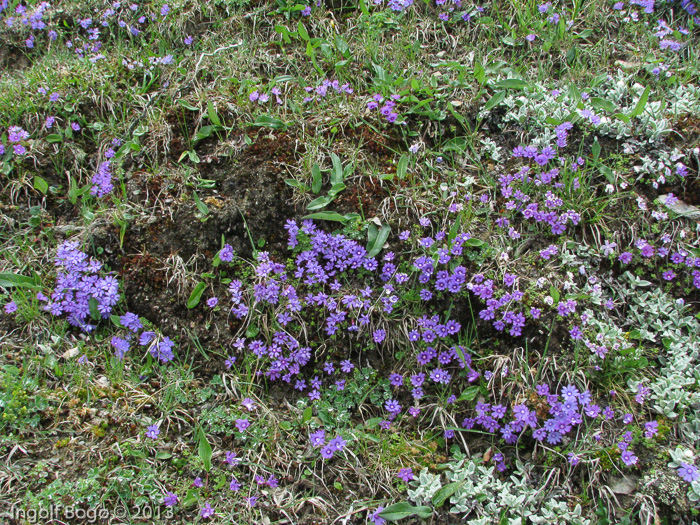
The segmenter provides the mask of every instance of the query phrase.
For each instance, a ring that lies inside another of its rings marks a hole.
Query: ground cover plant
[[[531,2],[276,0],[149,1],[143,2],[0,0],[0,304],[0,512],[4,523],[123,523],[348,524],[421,523],[522,524],[695,523],[700,521],[700,240],[700,89],[697,76],[700,3],[690,0]]]

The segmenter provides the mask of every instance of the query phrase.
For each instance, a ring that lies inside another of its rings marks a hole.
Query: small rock
[[[622,477],[613,477],[610,484],[610,487],[613,493],[618,494],[623,494],[628,495],[636,490],[639,477],[632,475]]]

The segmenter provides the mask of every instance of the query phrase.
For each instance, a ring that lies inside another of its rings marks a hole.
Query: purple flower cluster
[[[304,91],[308,94],[303,100],[304,103],[314,101],[316,97],[325,98],[331,90],[337,93],[343,93],[350,95],[354,93],[354,91],[349,83],[341,84],[336,80],[331,81],[324,79],[321,84],[315,87],[309,86],[304,87]]]
[[[395,123],[397,120],[399,115],[394,110],[398,101],[400,100],[401,96],[396,94],[390,96],[389,99],[385,99],[381,94],[375,94],[367,104],[367,108],[370,110],[374,110],[379,108],[379,113],[390,123]]]
[[[326,441],[326,435],[324,429],[317,430],[319,431],[311,433],[309,437],[311,445],[315,448],[321,448],[321,456],[325,459],[330,459],[334,456],[335,452],[339,452],[343,450],[347,443],[343,438],[339,435],[328,441]]]
[[[87,322],[89,316],[107,319],[120,297],[118,290],[119,286],[117,280],[111,276],[100,277],[99,273],[103,265],[78,249],[78,242],[72,241],[65,241],[58,249],[55,260],[55,264],[59,269],[57,275],[55,288],[50,297],[50,302],[43,308],[55,316],[66,314],[70,323],[86,331],[91,331],[95,326]]]
[[[113,148],[111,147],[106,150],[105,154],[106,160],[99,164],[97,172],[93,176],[91,180],[93,185],[90,191],[91,194],[100,198],[101,198],[110,193],[114,188],[112,181],[112,160],[116,154]],[[113,147],[119,147],[121,143],[120,139],[115,139],[111,142]]]

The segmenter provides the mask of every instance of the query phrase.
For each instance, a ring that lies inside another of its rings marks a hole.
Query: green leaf
[[[381,226],[381,229],[374,236],[374,238],[370,245],[369,244],[367,248],[368,254],[367,256],[371,258],[376,256],[380,252],[384,245],[388,237],[391,230],[390,226],[387,224]],[[377,227],[373,224],[370,226],[375,226],[375,231]]]
[[[616,105],[612,102],[606,99],[598,97],[594,97],[590,99],[591,105],[596,108],[601,109],[612,113],[616,110]]]
[[[194,106],[190,104],[185,100],[183,99],[179,99],[178,102],[179,105],[191,111],[199,111],[199,108]]]
[[[458,401],[471,401],[476,398],[479,392],[479,386],[475,385],[469,387],[459,396]]]
[[[284,182],[288,185],[292,187],[297,188],[303,191],[308,191],[308,187],[306,185],[295,179],[285,179]]]
[[[195,287],[192,292],[187,302],[187,308],[190,309],[195,308],[199,303],[201,299],[203,293],[206,288],[206,283],[200,281]]]
[[[208,101],[207,106],[207,111],[209,119],[215,126],[217,126],[221,127],[222,125],[220,118],[219,118],[215,109],[211,101]]]
[[[0,287],[7,288],[17,287],[36,288],[39,286],[34,279],[23,275],[11,273],[0,273]]]
[[[553,299],[554,301],[554,305],[558,305],[560,298],[560,294],[558,290],[558,289],[553,286],[550,286],[550,295]]]
[[[339,184],[343,182],[343,170],[341,162],[339,158],[335,153],[331,153],[331,157],[333,165],[333,169],[331,173],[331,184],[334,185]]]
[[[42,178],[38,176],[34,176],[33,184],[34,188],[40,192],[45,195],[47,192],[49,187],[47,182]]]
[[[638,116],[642,114],[646,106],[649,96],[651,90],[651,86],[647,86],[644,91],[637,104],[629,116],[633,118]]]
[[[55,143],[62,142],[64,137],[60,134],[51,134],[46,137],[46,141],[50,143]]]
[[[379,516],[389,521],[397,521],[412,516],[417,516],[423,519],[429,519],[432,515],[432,511],[430,507],[424,506],[415,507],[406,502],[401,502],[388,506],[379,513]]]
[[[335,183],[331,188],[328,193],[328,195],[331,199],[331,200],[335,198],[335,197],[338,193],[346,188],[345,184],[341,182],[342,183]]]
[[[208,207],[205,203],[201,201],[196,191],[193,191],[193,197],[198,211],[204,215],[208,215],[209,211]]]
[[[199,435],[199,439],[198,454],[204,465],[204,469],[208,472],[211,470],[211,466],[212,448],[208,441],[204,432],[200,427]]]
[[[432,499],[432,504],[437,508],[441,507],[450,496],[451,496],[464,485],[467,481],[451,482],[450,484],[444,486],[435,493]]]
[[[340,213],[329,211],[331,212],[320,212],[308,215],[303,217],[303,219],[311,219],[333,221],[340,222],[344,224],[353,219],[354,219],[360,216],[357,214],[349,214],[344,216],[339,214]]]
[[[157,452],[155,456],[155,459],[160,460],[166,460],[171,458],[172,456],[172,454],[165,452],[160,451],[162,452]]]
[[[486,76],[486,73],[484,67],[478,62],[476,62],[474,68],[473,74],[475,78],[479,84],[483,84],[485,80]]]
[[[529,84],[523,80],[517,79],[506,79],[497,82],[494,84],[494,88],[511,89],[524,89],[530,86]]]
[[[102,319],[102,316],[98,308],[98,304],[97,300],[93,297],[91,297],[88,302],[90,316],[92,320],[96,322]]]
[[[335,47],[345,58],[349,58],[350,54],[349,51],[349,47],[347,43],[339,36],[341,35],[336,35],[334,39]]]
[[[405,178],[409,160],[408,156],[404,154],[399,160],[397,167],[396,174],[397,178],[401,179]]]
[[[499,91],[494,94],[486,103],[484,107],[484,111],[488,111],[498,105],[502,103],[506,96],[506,91]]]
[[[617,113],[617,114],[612,115],[616,118],[626,123],[629,123],[631,120],[628,116],[621,113]]]
[[[326,206],[331,203],[334,198],[327,196],[322,196],[317,198],[310,202],[307,206],[307,210],[312,211],[324,208]]]
[[[471,238],[467,240],[463,243],[467,246],[472,247],[481,247],[485,245],[485,242],[477,238]]]
[[[313,414],[312,408],[313,407],[309,406],[304,411],[302,415],[302,423],[306,423],[307,422],[311,419]]]
[[[599,142],[596,137],[595,139],[592,148],[593,160],[596,161],[599,159],[601,151],[601,147]]]
[[[307,31],[305,27],[301,21],[299,21],[298,24],[298,33],[299,35],[304,41],[309,42],[310,38]]]
[[[461,215],[457,215],[457,219],[453,224],[448,234],[447,243],[450,248],[451,247],[455,238],[458,234],[461,226]]]
[[[314,163],[311,170],[312,176],[312,186],[311,188],[313,193],[316,194],[321,190],[322,184],[322,173],[320,167],[318,163]]]
[[[271,116],[267,115],[261,115],[256,118],[255,122],[251,123],[252,127],[253,126],[265,127],[278,130],[287,130],[287,124],[280,120]]]
[[[215,130],[215,126],[208,125],[206,126],[202,126],[195,136],[193,140],[196,142],[207,138],[211,136]]]

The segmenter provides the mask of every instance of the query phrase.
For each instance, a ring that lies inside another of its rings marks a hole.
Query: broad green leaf
[[[599,159],[601,151],[601,147],[599,142],[596,137],[592,146],[593,161],[597,161]]]
[[[390,225],[384,224],[381,228],[376,234],[371,245],[368,245],[368,257],[374,257],[380,252],[384,245],[388,237],[391,230]]]
[[[199,108],[194,106],[190,104],[185,100],[183,99],[179,99],[178,101],[179,105],[191,111],[199,111]]]
[[[494,83],[494,88],[507,89],[524,89],[530,86],[529,84],[523,80],[517,79],[506,79]]]
[[[209,209],[205,203],[201,201],[196,191],[193,191],[193,197],[198,211],[204,215],[206,215],[209,213]]]
[[[203,293],[206,288],[206,283],[200,281],[195,287],[192,292],[187,302],[187,308],[190,309],[195,308],[199,303],[201,299]]]
[[[396,174],[397,178],[401,179],[405,178],[409,160],[408,156],[404,154],[399,160],[397,167]]]
[[[312,408],[313,407],[309,406],[304,411],[302,415],[302,423],[305,423],[309,421],[312,417],[313,411],[312,413]]]
[[[646,106],[651,90],[651,86],[647,86],[644,91],[637,104],[633,110],[630,114],[630,117],[634,117],[638,116],[642,114]]]
[[[202,126],[198,132],[196,134],[194,138],[194,142],[198,142],[199,141],[207,138],[211,136],[215,129],[213,126],[208,125],[206,126]]]
[[[306,185],[295,179],[285,179],[284,182],[288,185],[299,189],[303,191],[308,191],[308,187]]]
[[[335,183],[331,188],[328,193],[328,196],[332,199],[336,198],[335,197],[338,193],[346,188],[345,184],[341,182],[342,183]]]
[[[171,458],[172,456],[172,454],[165,452],[160,451],[162,452],[156,452],[155,458],[158,460],[166,460]]]
[[[560,294],[558,290],[558,289],[553,286],[550,286],[550,295],[553,299],[554,301],[554,305],[559,304]]]
[[[39,286],[34,279],[23,275],[11,273],[0,273],[0,287],[7,288],[18,287],[35,288]]]
[[[208,101],[207,106],[207,111],[209,119],[214,125],[218,126],[222,126],[222,124],[220,119],[211,101]]]
[[[349,48],[348,44],[344,41],[340,35],[336,35],[334,39],[336,49],[346,58],[348,58],[350,54],[349,52]]]
[[[437,508],[441,507],[449,497],[450,497],[466,483],[466,481],[459,481],[450,483],[444,486],[435,493],[432,499],[432,504]]]
[[[472,247],[481,247],[485,245],[485,242],[479,239],[475,238],[471,238],[467,240],[463,243],[467,246]]]
[[[333,221],[340,222],[344,224],[348,222],[353,219],[355,219],[360,216],[357,214],[340,215],[339,213],[330,211],[332,212],[320,212],[308,215],[303,217],[303,219],[311,219]]]
[[[46,137],[46,141],[50,143],[55,143],[62,142],[64,137],[60,134],[51,134]]]
[[[476,62],[474,67],[474,71],[473,73],[475,78],[479,84],[483,84],[485,80],[486,76],[486,73],[484,67],[478,62]]]
[[[89,310],[92,320],[96,322],[102,319],[102,316],[98,308],[98,304],[97,300],[93,297],[91,297],[88,302]]]
[[[616,118],[626,123],[629,123],[631,120],[628,116],[621,113],[617,113],[617,114],[612,115]]]
[[[38,176],[35,176],[33,182],[34,188],[40,192],[45,195],[47,192],[49,187],[47,182],[42,178]]]
[[[330,204],[335,197],[323,196],[317,198],[310,202],[307,206],[307,210],[313,211],[316,210],[321,209]]]
[[[301,21],[299,21],[298,24],[298,33],[299,35],[304,41],[309,42],[310,38],[307,31],[305,27]]]
[[[606,99],[598,97],[594,97],[590,99],[591,105],[596,108],[601,109],[612,113],[616,110],[616,105],[612,102]]]
[[[452,246],[454,240],[458,234],[461,226],[461,215],[458,215],[456,220],[453,224],[449,232],[447,240],[448,246]]]
[[[488,111],[498,105],[502,103],[506,96],[505,91],[499,91],[494,94],[486,103],[484,107],[484,111]]]
[[[212,448],[208,441],[204,432],[200,429],[199,435],[199,439],[198,454],[204,465],[204,469],[208,472],[211,470],[211,466]]]
[[[261,115],[256,118],[255,122],[251,123],[252,127],[253,126],[265,127],[278,130],[283,130],[287,129],[287,124],[280,120],[271,116],[267,115]]]
[[[320,167],[318,163],[314,163],[311,170],[312,176],[312,186],[311,188],[313,193],[316,194],[321,190],[322,184],[322,173]]]
[[[335,153],[331,153],[331,157],[333,165],[333,169],[331,173],[331,184],[334,185],[339,184],[343,182],[343,170],[341,162],[339,158]]]
[[[417,516],[423,519],[429,519],[432,515],[432,510],[430,507],[424,506],[415,507],[406,502],[401,502],[389,506],[382,510],[378,515],[388,521],[397,521],[412,516]]]
[[[476,398],[479,392],[479,386],[474,385],[469,387],[459,396],[458,401],[471,401]]]

